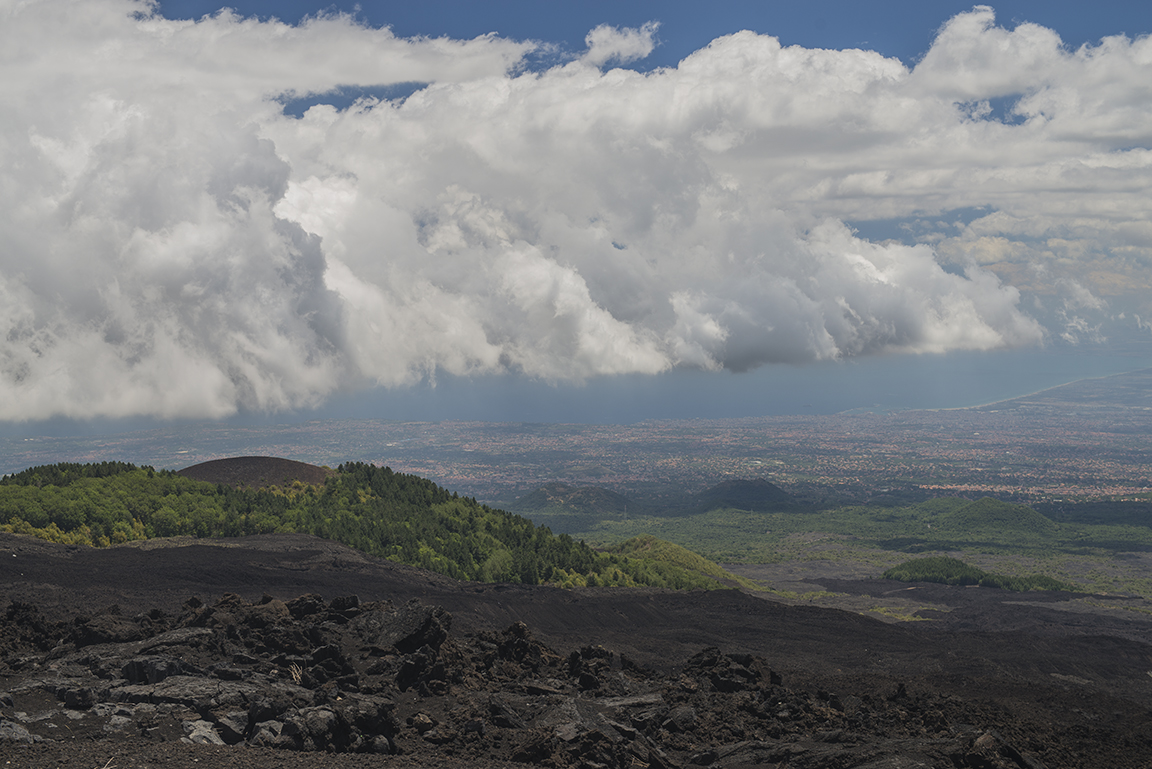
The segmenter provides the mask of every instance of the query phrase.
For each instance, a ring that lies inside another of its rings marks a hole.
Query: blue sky
[[[586,32],[601,24],[636,28],[651,20],[660,22],[660,45],[644,62],[643,67],[671,66],[718,37],[745,29],[776,36],[785,44],[816,48],[867,48],[912,63],[928,49],[938,28],[950,17],[973,8],[974,2],[895,0],[816,0],[806,3],[759,0],[724,1],[708,4],[655,0],[647,2],[535,2],[531,0],[486,2],[434,0],[416,3],[386,2],[337,2],[326,4],[259,0],[227,4],[243,16],[276,17],[291,22],[331,9],[353,14],[373,25],[389,25],[398,36],[445,36],[467,39],[493,32],[505,37],[550,41],[575,52],[583,48]],[[1054,29],[1067,44],[1074,47],[1120,33],[1133,37],[1152,31],[1152,11],[1146,3],[1133,0],[1089,4],[1072,0],[1020,0],[992,4],[1001,23],[1028,21]],[[166,0],[160,3],[161,13],[170,18],[195,18],[218,11],[222,4],[197,0]]]
[[[347,416],[553,421],[615,421],[972,405],[1073,380],[1152,365],[1152,102],[1147,3],[1004,2],[990,8],[950,2],[492,3],[234,3],[222,14],[217,3],[45,0],[13,10],[0,39],[8,52],[0,95],[13,109],[0,138],[0,228],[10,245],[0,260],[0,429],[9,434],[127,429],[160,420],[223,419],[244,423]]]

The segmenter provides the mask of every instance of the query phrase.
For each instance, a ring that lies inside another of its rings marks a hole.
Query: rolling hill
[[[991,531],[1001,535],[1014,532],[1032,535],[1053,533],[1057,528],[1057,524],[1028,506],[1004,502],[989,497],[985,497],[965,504],[941,516],[939,520],[940,525],[951,529],[973,533],[983,531]]]
[[[591,486],[575,486],[560,482],[549,483],[518,499],[508,508],[513,512],[528,517],[557,531],[572,533],[588,530],[605,521],[619,522],[651,516],[668,516],[689,515],[724,508],[757,512],[778,511],[796,504],[792,496],[767,480],[760,478],[751,480],[737,479],[723,482],[697,494],[685,496],[678,502],[659,506],[645,503],[601,487]]]
[[[178,473],[120,464],[38,466],[0,480],[0,530],[72,545],[107,546],[163,536],[228,537],[287,532],[306,533],[348,544],[365,552],[465,580],[570,586],[654,586],[672,588],[719,588],[731,585],[716,570],[664,559],[656,553],[630,555],[595,551],[584,543],[522,517],[455,494],[426,479],[367,464],[347,463],[334,470],[275,458],[245,457],[204,463]]]
[[[240,488],[264,488],[276,486],[288,487],[295,483],[322,486],[327,479],[337,474],[330,468],[282,458],[255,456],[247,456],[213,460],[193,465],[178,471],[178,475],[194,480]]]
[[[763,478],[751,479],[737,479],[723,482],[693,496],[690,507],[698,513],[718,508],[729,508],[756,512],[775,511],[794,503],[794,498],[782,489]]]

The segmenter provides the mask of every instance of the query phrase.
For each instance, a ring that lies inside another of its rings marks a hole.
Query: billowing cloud
[[[310,406],[345,388],[408,385],[438,375],[513,371],[551,382],[686,367],[742,371],[766,364],[895,352],[922,353],[1035,344],[1046,338],[1094,339],[1083,313],[1101,306],[1103,275],[1147,274],[1152,242],[1147,223],[1152,160],[1152,42],[1118,37],[1074,51],[1035,24],[1003,29],[984,6],[950,20],[915,69],[871,52],[783,48],[774,37],[743,32],[719,39],[672,68],[643,73],[613,67],[648,55],[657,28],[591,30],[584,56],[540,72],[525,64],[535,45],[488,36],[474,40],[404,39],[340,15],[316,17],[296,26],[221,13],[195,21],[167,21],[141,0],[34,0],[0,7],[0,238],[0,420],[99,415],[222,416],[240,407],[274,410]],[[297,118],[283,113],[284,98],[401,83],[429,83],[405,99],[360,102],[342,111],[321,103]],[[871,242],[844,223],[903,218],[930,221],[916,242]],[[1063,295],[1062,325],[1046,330],[1023,309],[1018,284]],[[959,225],[947,224],[948,212],[977,206],[986,212]]]
[[[645,58],[652,52],[656,44],[655,35],[658,28],[658,23],[650,22],[639,28],[616,28],[609,25],[601,25],[590,31],[586,37],[587,51],[581,59],[590,65],[600,67],[610,62],[624,64]]]

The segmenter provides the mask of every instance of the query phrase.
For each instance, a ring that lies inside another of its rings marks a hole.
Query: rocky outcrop
[[[528,626],[518,622],[502,632],[453,636],[451,616],[441,608],[422,604],[361,603],[354,595],[327,601],[310,594],[285,602],[269,597],[254,603],[227,594],[212,606],[190,598],[178,616],[155,611],[127,618],[118,609],[50,624],[28,605],[10,606],[0,632],[7,641],[1,669],[6,691],[0,694],[0,744],[15,746],[80,735],[98,739],[130,734],[161,741],[313,751],[422,755],[476,763],[512,761],[556,767],[730,767],[756,765],[803,767],[1044,767],[1035,747],[979,721],[982,715],[955,698],[910,695],[902,688],[864,698],[790,689],[765,659],[707,647],[674,671],[656,672],[600,646],[585,646],[563,655],[535,640]]]

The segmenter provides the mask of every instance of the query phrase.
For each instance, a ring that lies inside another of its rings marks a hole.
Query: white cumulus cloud
[[[276,410],[309,406],[349,387],[409,385],[438,375],[511,371],[550,382],[687,367],[741,371],[766,364],[884,353],[933,353],[1037,344],[1047,335],[1095,339],[1081,312],[1103,307],[1101,276],[1140,274],[1152,258],[1148,213],[1152,160],[1152,42],[1118,37],[1069,51],[1052,31],[1025,23],[1008,30],[982,5],[945,23],[929,53],[914,69],[875,53],[783,47],[775,38],[746,31],[719,39],[674,67],[643,73],[617,67],[650,54],[658,28],[595,28],[580,59],[539,72],[525,65],[536,45],[489,36],[473,40],[405,39],[336,14],[293,25],[239,17],[226,11],[195,21],[167,21],[143,0],[33,0],[0,7],[0,420],[99,415],[222,416],[241,408]],[[944,214],[969,206],[988,212],[964,225],[937,227],[916,245],[863,240],[845,222]],[[428,83],[405,99],[359,102],[345,110],[321,103],[297,118],[283,112],[284,98],[400,83]],[[1061,326],[1047,331],[1022,308],[1017,283],[1026,279],[1069,297]]]
[[[590,31],[586,37],[587,51],[581,59],[594,67],[600,67],[610,62],[625,64],[647,57],[656,46],[655,37],[659,24],[650,22],[639,28],[617,28],[607,25],[601,25]]]

